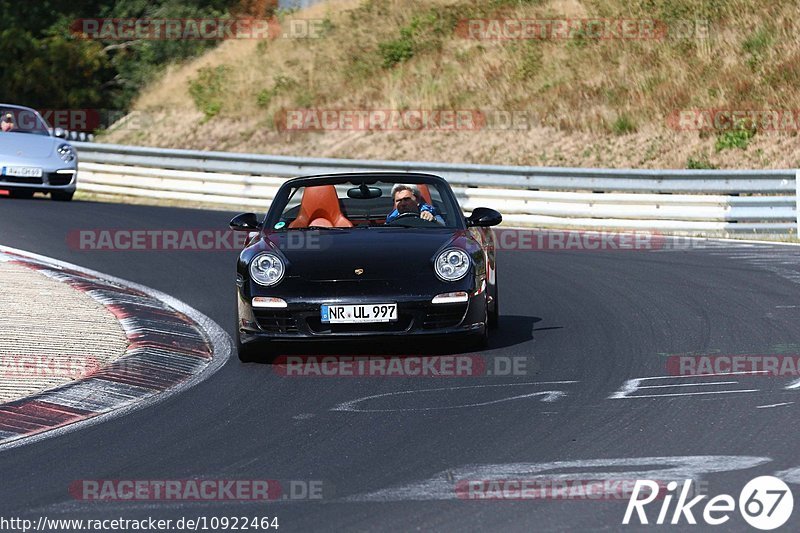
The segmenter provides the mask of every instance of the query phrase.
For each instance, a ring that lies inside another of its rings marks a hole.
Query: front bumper
[[[398,320],[394,322],[354,324],[331,324],[322,322],[320,316],[321,305],[331,303],[330,300],[308,301],[288,301],[288,307],[279,309],[255,309],[239,295],[239,309],[238,324],[242,341],[258,338],[280,340],[300,339],[311,340],[340,340],[402,336],[417,336],[429,338],[482,333],[485,327],[486,293],[471,296],[469,302],[450,304],[431,304],[432,296],[423,298],[371,297],[368,302],[361,299],[349,301],[335,300],[339,304],[355,304],[396,302],[398,306]]]
[[[59,173],[58,170],[47,171],[43,172],[43,176],[36,178],[30,177],[0,176],[0,189],[11,190],[26,190],[36,192],[45,192],[58,191],[73,192],[76,190],[77,176],[77,169],[58,169],[61,170],[74,170],[74,173]]]

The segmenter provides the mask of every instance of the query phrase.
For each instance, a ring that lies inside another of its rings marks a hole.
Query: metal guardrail
[[[796,234],[800,225],[798,202],[800,195],[796,170],[644,170],[532,167],[311,158],[181,150],[74,142],[79,154],[79,189],[93,192],[196,201],[265,209],[284,180],[294,176],[338,172],[381,171],[428,172],[440,175],[449,181],[466,212],[482,205],[502,211],[505,222],[548,227],[632,229],[713,235],[735,234],[782,235]]]

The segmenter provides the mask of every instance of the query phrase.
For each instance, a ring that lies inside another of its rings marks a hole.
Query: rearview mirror
[[[229,228],[235,231],[260,231],[262,226],[258,221],[256,213],[245,213],[236,216],[229,222]]]
[[[359,187],[350,188],[347,192],[347,197],[354,199],[373,199],[378,198],[382,196],[382,190],[377,187],[369,187],[363,182]]]
[[[495,226],[502,222],[502,215],[497,211],[489,208],[479,207],[474,209],[472,213],[466,220],[468,226],[485,227]]]

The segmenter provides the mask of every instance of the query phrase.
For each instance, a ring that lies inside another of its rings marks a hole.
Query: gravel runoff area
[[[0,404],[26,397],[86,376],[123,355],[128,345],[128,339],[118,320],[101,304],[86,294],[39,272],[18,264],[0,261]]]

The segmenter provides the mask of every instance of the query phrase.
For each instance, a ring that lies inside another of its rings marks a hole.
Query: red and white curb
[[[125,354],[86,377],[34,395],[0,405],[0,451],[121,416],[133,410],[153,404],[193,386],[211,376],[229,359],[232,349],[231,339],[218,324],[190,306],[159,291],[61,261],[0,245],[0,259],[33,269],[53,279],[66,283],[104,305],[119,321],[129,341]]]

